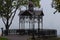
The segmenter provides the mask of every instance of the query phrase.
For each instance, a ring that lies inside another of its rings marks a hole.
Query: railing
[[[33,30],[31,29],[19,29],[21,30],[17,29],[10,29],[9,32],[9,34],[14,34],[25,35],[32,35]],[[40,36],[57,36],[57,30],[53,30],[49,29],[51,30],[47,29],[42,29],[44,30],[40,30],[39,34],[40,32]],[[34,33],[37,37],[38,33],[38,29],[35,29],[34,32]],[[5,30],[4,29],[4,31],[5,31]]]

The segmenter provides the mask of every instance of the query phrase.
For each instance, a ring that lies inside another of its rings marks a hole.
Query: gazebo
[[[34,10],[33,12],[29,10],[24,10],[26,11],[20,11],[19,16],[19,30],[25,30],[27,26],[28,28],[28,30],[33,30],[38,29],[38,33],[41,27],[42,30],[43,28],[43,18],[44,14],[42,10]],[[36,24],[37,22],[38,25],[36,26]],[[34,28],[36,27],[37,27],[38,28]]]

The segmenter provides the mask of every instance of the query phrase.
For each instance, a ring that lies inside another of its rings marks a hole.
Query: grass
[[[60,38],[54,37],[50,37],[48,38],[35,38],[35,40],[43,40],[41,39],[46,40],[60,40]],[[34,40],[31,38],[27,39],[30,40]]]
[[[9,40],[6,38],[0,37],[0,40]]]
[[[52,38],[47,38],[47,40],[60,40],[60,38],[54,37],[50,37]]]

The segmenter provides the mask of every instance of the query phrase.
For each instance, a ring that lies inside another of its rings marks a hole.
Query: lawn
[[[54,37],[51,37],[47,38],[35,38],[35,40],[60,40],[60,38]],[[34,40],[30,38],[29,38],[28,40]]]
[[[0,37],[0,40],[9,40],[6,38]]]

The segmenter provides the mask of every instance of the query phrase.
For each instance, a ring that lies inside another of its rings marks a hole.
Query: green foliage
[[[60,0],[53,0],[52,3],[52,7],[56,9],[56,11],[60,12]]]
[[[0,15],[6,18],[7,18],[7,15],[9,17],[12,11],[13,6],[12,3],[14,1],[10,0],[6,0],[2,1],[0,0]]]
[[[33,4],[37,7],[40,7],[40,0],[32,0]]]
[[[22,5],[28,5],[29,1],[30,0],[19,0],[19,4]],[[31,0],[36,7],[40,7],[40,0]]]
[[[9,39],[5,38],[0,37],[0,40],[7,40]]]
[[[19,5],[27,5],[28,4],[28,0],[19,0]]]

